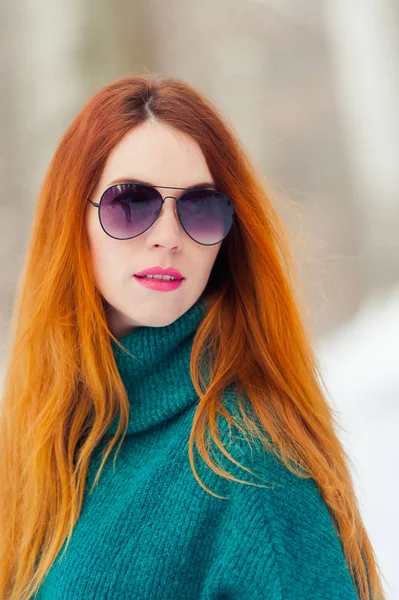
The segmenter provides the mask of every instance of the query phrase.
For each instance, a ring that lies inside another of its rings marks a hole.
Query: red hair
[[[120,413],[120,426],[110,443],[98,473],[127,423],[129,405],[124,385],[117,370],[111,346],[112,335],[107,324],[102,299],[95,285],[84,222],[85,203],[96,185],[110,152],[126,133],[150,118],[190,136],[199,144],[218,189],[233,198],[236,217],[229,235],[224,239],[207,285],[210,309],[195,335],[190,367],[194,385],[200,399],[189,441],[190,463],[197,481],[204,487],[194,468],[193,443],[209,466],[224,477],[231,478],[227,472],[220,473],[208,454],[205,439],[207,426],[222,453],[230,457],[221,444],[215,420],[225,388],[233,382],[246,394],[259,424],[271,437],[273,448],[248,416],[247,427],[298,476],[314,478],[334,519],[348,565],[361,600],[382,600],[384,596],[374,552],[360,515],[346,456],[334,429],[338,424],[321,388],[322,377],[299,311],[299,302],[294,293],[297,278],[285,228],[277,214],[270,197],[232,129],[208,98],[182,80],[143,75],[126,77],[110,83],[94,95],[68,128],[53,156],[40,191],[30,242],[14,305],[11,336],[2,396],[0,425],[0,597],[12,600],[27,600],[36,592],[67,536],[71,534],[80,512],[90,457],[116,414]],[[215,349],[215,360],[209,385],[202,390],[198,362],[205,345]]]

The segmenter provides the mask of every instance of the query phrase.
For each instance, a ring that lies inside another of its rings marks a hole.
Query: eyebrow
[[[157,186],[153,184],[146,181],[135,178],[125,177],[127,178],[119,178],[109,183],[109,185],[114,185],[126,183],[134,183],[156,187],[169,187],[172,189],[188,189],[211,188],[216,190],[215,184],[208,182],[204,182],[198,183],[187,188],[172,188],[172,186]]]

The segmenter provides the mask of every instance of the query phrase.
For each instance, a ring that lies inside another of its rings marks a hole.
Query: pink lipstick
[[[134,279],[142,285],[147,288],[158,291],[172,291],[180,287],[183,282],[183,279],[174,280],[160,279],[141,277],[134,275]]]

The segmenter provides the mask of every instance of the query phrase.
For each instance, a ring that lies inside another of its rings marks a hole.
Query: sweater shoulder
[[[268,439],[269,447],[265,446],[259,438],[252,436],[245,428],[241,419],[239,421],[244,433],[235,426],[229,424],[225,418],[221,417],[219,421],[219,432],[222,443],[233,459],[249,470],[245,470],[239,466],[234,464],[218,450],[217,454],[219,463],[236,478],[247,483],[230,482],[235,485],[229,487],[237,493],[254,494],[263,500],[267,500],[269,509],[274,513],[275,518],[289,519],[291,514],[302,523],[309,522],[313,524],[317,521],[319,526],[328,530],[336,532],[331,513],[322,495],[317,483],[309,474],[295,466],[294,470],[289,469],[279,456],[279,452],[270,435],[262,429],[258,421],[254,418],[256,425],[262,430],[262,434]],[[237,416],[236,404],[232,409],[232,399],[234,395],[228,394],[226,406]]]
[[[335,522],[315,480],[303,472],[301,476],[290,470],[275,453],[265,447],[260,440],[243,436],[242,432],[229,425],[225,419],[221,419],[219,430],[223,444],[233,458],[242,465],[250,469],[251,473],[244,470],[219,453],[219,463],[230,475],[247,483],[223,480],[216,491],[227,497],[223,521],[228,530],[236,534],[237,543],[241,544],[243,540],[256,551],[261,562],[266,555],[269,566],[273,563],[273,572],[284,600],[299,597],[311,597],[315,599],[346,599],[355,600],[357,596],[344,555],[343,548]]]

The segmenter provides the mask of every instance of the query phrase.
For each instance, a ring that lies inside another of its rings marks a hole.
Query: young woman
[[[99,91],[76,117],[56,149],[40,193],[28,252],[17,295],[1,406],[0,441],[0,597],[10,600],[144,599],[341,600],[384,598],[377,562],[358,508],[345,453],[335,433],[335,417],[321,390],[321,377],[294,293],[292,259],[283,226],[260,179],[231,128],[208,98],[180,79],[134,76],[116,80]]]

